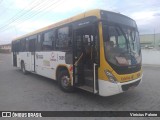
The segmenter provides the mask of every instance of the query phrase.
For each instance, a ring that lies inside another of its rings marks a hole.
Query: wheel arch
[[[63,64],[62,65],[58,65],[56,69],[56,80],[58,80],[58,74],[61,72],[59,71],[66,70],[68,73],[71,81],[72,79],[72,75],[70,71],[68,66]]]
[[[20,67],[22,67],[22,63],[24,63],[25,65],[23,58],[20,62]]]

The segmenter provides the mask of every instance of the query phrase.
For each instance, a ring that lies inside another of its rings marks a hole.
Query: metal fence
[[[153,49],[160,50],[160,33],[156,33],[158,34],[148,34],[140,35],[140,40],[142,50],[143,49]]]

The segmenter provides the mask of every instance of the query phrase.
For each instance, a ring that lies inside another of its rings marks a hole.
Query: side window
[[[11,47],[12,51],[12,52],[16,52],[15,47],[15,41],[12,41],[12,49]]]
[[[17,40],[15,43],[15,48],[16,52],[20,52],[20,40]]]
[[[53,30],[51,30],[45,33],[44,34],[43,48],[44,51],[49,51],[55,49],[53,48],[55,43],[55,41],[54,43],[55,39],[55,35]]]
[[[29,49],[29,41],[27,37],[26,39],[26,50],[28,53]]]
[[[30,36],[28,40],[28,43],[29,47],[28,45],[29,51],[30,52],[34,52],[35,50],[35,45],[37,37],[37,35],[33,35],[35,36]]]
[[[25,40],[21,39],[23,40],[17,40],[12,42],[12,51],[15,52],[24,52],[26,47],[25,46]]]
[[[67,51],[69,50],[69,46],[72,44],[71,39],[71,37],[69,36],[71,36],[69,32],[69,27],[62,27],[64,28],[59,28],[57,32],[58,34],[57,38],[58,36],[58,38],[56,42],[56,47],[58,50]]]
[[[20,44],[21,49],[21,52],[25,52],[26,50],[26,39],[23,39],[21,40],[20,41],[21,46]]]
[[[85,45],[89,45],[88,46],[92,45],[93,41],[93,35],[84,35],[84,39]]]
[[[43,41],[42,37],[43,39],[42,34],[38,34],[38,38],[36,42],[36,51],[42,51],[42,39]]]

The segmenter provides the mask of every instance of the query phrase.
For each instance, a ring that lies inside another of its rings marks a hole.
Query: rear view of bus
[[[120,93],[128,90],[133,88],[139,84],[142,79],[141,60],[142,62],[139,35],[137,27],[136,22],[130,18],[120,14],[106,11],[101,10],[103,11],[100,11],[101,21],[101,25],[99,29],[102,29],[102,34],[100,42],[100,68],[98,69],[99,77],[99,94],[102,96],[108,96]]]

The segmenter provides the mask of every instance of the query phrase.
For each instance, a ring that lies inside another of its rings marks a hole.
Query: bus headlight
[[[108,71],[109,70],[104,70],[105,73],[108,78],[109,82],[116,83],[117,83],[117,82],[116,78],[112,75],[113,74]]]

